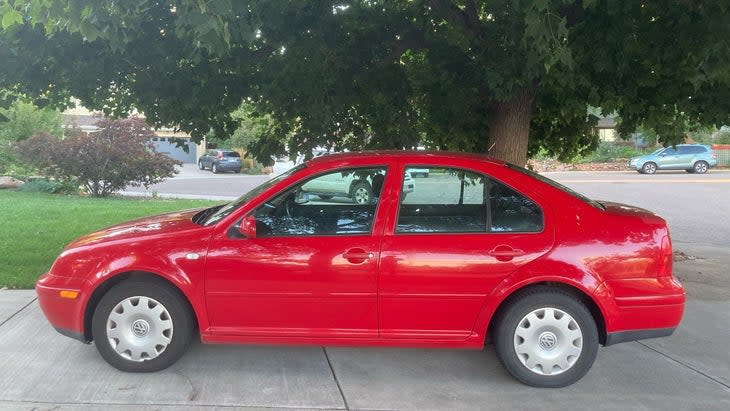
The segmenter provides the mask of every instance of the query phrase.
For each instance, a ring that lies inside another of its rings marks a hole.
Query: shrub
[[[77,130],[62,140],[44,133],[36,135],[18,144],[17,151],[23,160],[37,167],[47,174],[63,182],[75,180],[82,184],[91,196],[103,197],[120,190],[129,185],[148,187],[176,174],[174,166],[182,163],[155,151],[151,138],[155,136],[151,128],[138,117],[122,120],[100,120],[97,124],[100,130],[90,135]]]
[[[719,133],[718,133],[715,138],[714,143],[719,144],[730,144],[730,131],[723,131]]]
[[[601,142],[595,152],[576,159],[576,162],[580,163],[599,162],[611,162],[617,159],[624,159],[636,156],[642,155],[642,152],[630,146],[618,145],[611,142]]]
[[[56,110],[48,108],[39,108],[33,104],[22,99],[17,99],[7,108],[0,107],[0,174],[31,174],[36,171],[22,163],[12,149],[13,145],[38,133],[45,132],[60,138],[63,132],[63,119],[61,114]]]

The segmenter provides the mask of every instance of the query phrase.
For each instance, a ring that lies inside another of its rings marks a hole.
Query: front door
[[[508,186],[480,173],[462,169],[430,167],[428,171],[429,179],[419,179],[414,191],[400,200],[394,233],[384,235],[381,257],[381,274],[379,284],[379,309],[381,336],[385,338],[424,338],[440,340],[463,340],[471,335],[480,310],[491,290],[513,271],[548,251],[553,243],[552,230],[547,229],[542,209],[538,203]],[[422,170],[423,166],[414,165],[405,167],[404,173],[414,172],[410,168]]]
[[[376,197],[368,204],[354,204],[349,198],[327,198],[311,196],[300,188],[308,182],[316,183],[317,178],[332,179],[328,174],[298,183],[272,198],[252,212],[256,220],[256,238],[242,238],[235,229],[212,239],[206,262],[206,297],[211,332],[220,335],[243,335],[277,337],[377,337],[377,271],[381,236],[376,233],[378,202]],[[352,173],[360,179],[367,175],[385,174],[385,167],[339,170],[335,173]]]

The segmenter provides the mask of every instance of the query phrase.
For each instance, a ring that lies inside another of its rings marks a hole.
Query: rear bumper
[[[226,163],[218,162],[220,163],[215,163],[218,170],[240,170],[242,167],[241,163]]]
[[[639,340],[644,339],[663,337],[671,335],[677,328],[662,328],[660,329],[634,330],[609,333],[606,336],[605,347],[619,343]]]
[[[50,323],[59,333],[79,340],[85,342],[89,341],[84,335],[83,314],[83,310],[85,298],[81,290],[84,281],[77,278],[56,276],[49,274],[45,274],[37,281],[35,289],[37,294],[40,307],[46,317]],[[74,292],[78,293],[75,298],[67,298],[61,297],[61,291]]]
[[[681,322],[685,306],[685,293],[681,284],[671,277],[661,277],[659,278],[625,279],[609,280],[603,283],[596,289],[596,293],[602,296],[605,303],[603,307],[606,324],[606,338],[605,345],[612,345],[620,342],[659,337],[671,335]]]

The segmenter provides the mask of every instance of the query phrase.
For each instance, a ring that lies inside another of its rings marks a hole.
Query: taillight
[[[218,160],[219,158],[219,160],[224,158],[224,156],[222,152],[220,153],[218,153],[217,158]]]
[[[673,267],[673,257],[671,240],[668,234],[662,238],[661,244],[658,276],[662,277],[671,276]]]
[[[718,153],[713,151],[712,154],[713,159],[718,159]]]

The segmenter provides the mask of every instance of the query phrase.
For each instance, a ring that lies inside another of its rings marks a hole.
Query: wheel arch
[[[94,311],[105,294],[116,285],[131,279],[142,279],[146,278],[164,282],[177,292],[181,298],[185,301],[195,323],[195,327],[198,328],[200,323],[198,317],[198,313],[194,308],[189,298],[179,285],[162,275],[150,271],[134,270],[130,270],[115,274],[106,278],[95,287],[86,303],[83,313],[83,333],[85,341],[90,343],[93,339],[91,330]]]
[[[605,346],[607,331],[604,313],[597,301],[586,291],[572,284],[560,281],[537,281],[531,283],[525,284],[510,291],[497,305],[489,319],[485,335],[485,342],[489,342],[493,333],[493,328],[497,320],[504,311],[511,303],[516,298],[521,294],[531,289],[542,286],[553,287],[561,290],[572,295],[584,304],[588,309],[596,324],[599,337],[599,343]]]

